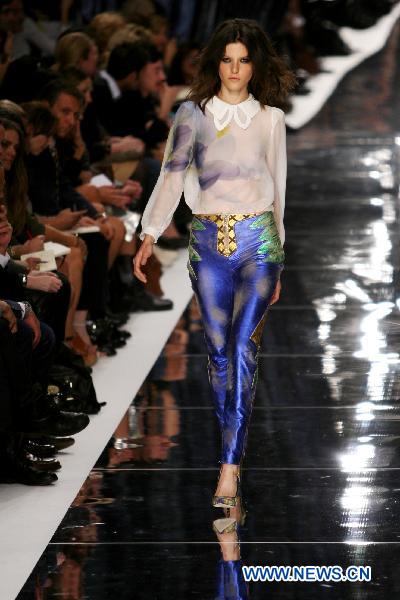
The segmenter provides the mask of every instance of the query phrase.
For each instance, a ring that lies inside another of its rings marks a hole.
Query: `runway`
[[[249,516],[239,532],[243,565],[369,565],[372,569],[371,583],[297,582],[249,583],[247,597],[232,590],[221,596],[220,570],[221,548],[211,525],[218,512],[210,506],[218,472],[219,437],[206,375],[206,354],[198,311],[193,299],[178,322],[165,347],[116,432],[106,447],[17,599],[109,600],[251,598],[341,599],[378,599],[396,597],[400,584],[398,569],[400,550],[400,294],[400,239],[399,230],[400,66],[399,23],[395,26],[384,49],[347,75],[318,116],[304,128],[288,136],[289,166],[286,218],[286,260],[281,301],[270,310],[262,343],[258,386],[242,480]]]

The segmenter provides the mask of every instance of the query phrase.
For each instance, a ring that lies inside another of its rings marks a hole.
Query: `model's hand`
[[[147,283],[147,278],[140,267],[144,266],[147,262],[148,258],[152,255],[153,251],[154,238],[147,233],[142,244],[136,254],[134,258],[134,274],[138,279],[144,283]]]
[[[280,296],[281,288],[281,282],[282,281],[278,280],[274,293],[270,302],[270,306],[271,305],[277,302]]]

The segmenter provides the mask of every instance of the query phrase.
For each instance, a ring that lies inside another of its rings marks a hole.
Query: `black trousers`
[[[13,334],[9,329],[8,322],[0,317],[0,431],[7,431],[18,428],[18,423],[22,420],[27,421],[40,413],[41,407],[35,404],[35,396],[32,391],[35,384],[44,388],[47,382],[47,375],[53,361],[55,345],[55,336],[52,330],[45,324],[41,322],[41,340],[34,350],[32,346],[33,340],[32,330],[23,321],[19,320],[17,333]]]
[[[62,280],[63,284],[58,293],[50,293],[33,290],[26,290],[26,299],[31,303],[38,318],[53,330],[57,344],[61,344],[65,338],[65,326],[70,303],[71,293],[71,286],[67,278],[61,273],[57,272],[57,276]]]
[[[93,319],[103,318],[105,314],[108,297],[108,256],[109,242],[99,233],[91,233],[81,235],[88,248],[88,253],[83,273],[83,279],[81,295],[78,306],[78,310],[88,310]]]

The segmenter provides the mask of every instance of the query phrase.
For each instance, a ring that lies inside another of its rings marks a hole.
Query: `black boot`
[[[132,283],[134,275],[133,274],[133,257],[125,255],[119,255],[116,259],[115,263],[115,267],[118,273],[120,279],[122,283],[126,286],[130,286]]]

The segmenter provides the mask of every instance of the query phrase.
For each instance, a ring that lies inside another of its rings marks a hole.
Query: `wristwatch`
[[[23,273],[21,275],[21,280],[22,286],[26,288],[27,286],[28,281],[28,277],[27,274]]]
[[[24,318],[25,318],[31,314],[32,312],[33,314],[33,309],[30,303],[26,301],[24,301],[20,304],[23,304],[25,308]]]

